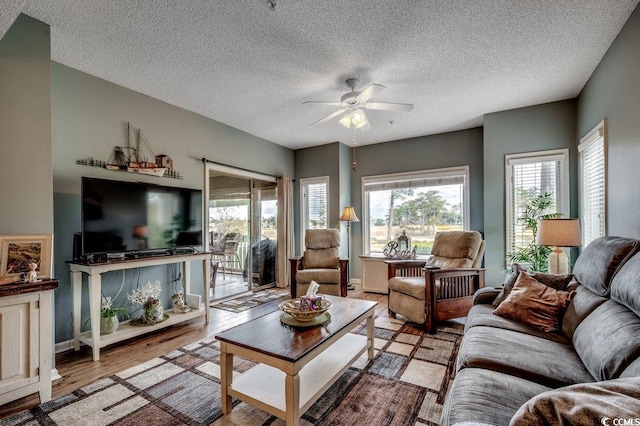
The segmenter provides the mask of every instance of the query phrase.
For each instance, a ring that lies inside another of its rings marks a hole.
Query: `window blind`
[[[568,163],[568,151],[564,150],[550,153],[539,153],[520,154],[506,157],[507,181],[506,248],[508,254],[526,246],[534,240],[531,231],[524,229],[524,224],[517,219],[523,216],[525,207],[531,199],[541,194],[551,193],[555,204],[549,209],[548,213],[565,211],[566,186]]]
[[[320,180],[302,181],[303,197],[303,221],[304,229],[321,228],[327,228],[328,219],[328,199],[327,192],[328,184],[326,180],[322,179]]]
[[[580,178],[581,194],[581,212],[583,248],[597,238],[606,235],[606,175],[604,123],[602,123],[582,140],[578,148],[580,156],[580,166],[581,174]]]

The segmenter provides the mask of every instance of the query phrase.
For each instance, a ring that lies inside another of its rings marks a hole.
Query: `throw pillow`
[[[510,425],[544,425],[615,424],[611,419],[637,419],[640,412],[640,377],[617,379],[608,381],[573,385],[542,393],[534,397],[521,406],[511,419]],[[618,423],[622,424],[638,424],[636,423]]]
[[[547,332],[554,332],[560,330],[560,318],[569,303],[573,293],[554,289],[538,281],[523,271],[518,277],[509,295],[492,313]]]
[[[492,304],[495,308],[496,307],[505,300],[508,295],[511,291],[520,273],[526,271],[517,263],[512,264],[511,273],[506,278],[502,289],[498,295],[494,300]]]
[[[567,290],[567,288],[573,279],[573,274],[551,274],[534,271],[527,271],[520,265],[515,262],[512,266],[511,273],[506,279],[501,291],[492,304],[495,308],[506,299],[511,291],[520,273],[525,272],[540,282],[557,290]]]

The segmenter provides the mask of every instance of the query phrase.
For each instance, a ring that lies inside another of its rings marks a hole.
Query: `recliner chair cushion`
[[[338,247],[333,248],[326,248],[309,250],[305,250],[304,255],[303,265],[305,269],[320,268],[337,268],[339,265],[339,256]]]
[[[433,266],[459,268],[460,267],[471,267],[479,251],[483,241],[480,233],[476,231],[452,231],[448,232],[442,232],[436,234],[433,245],[432,256],[426,265]]]

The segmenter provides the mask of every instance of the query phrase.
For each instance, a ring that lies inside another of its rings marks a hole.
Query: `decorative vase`
[[[150,298],[143,304],[143,313],[142,317],[141,322],[148,325],[153,325],[160,322],[164,319],[164,312],[163,307],[159,299]]]
[[[117,315],[110,317],[100,317],[100,334],[103,335],[110,334],[114,333],[117,329],[119,325],[119,321]]]

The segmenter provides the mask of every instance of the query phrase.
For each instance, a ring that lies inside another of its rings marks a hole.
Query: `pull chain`
[[[353,156],[352,170],[356,170],[357,169],[356,154],[356,129],[355,125],[352,124],[353,128]]]

